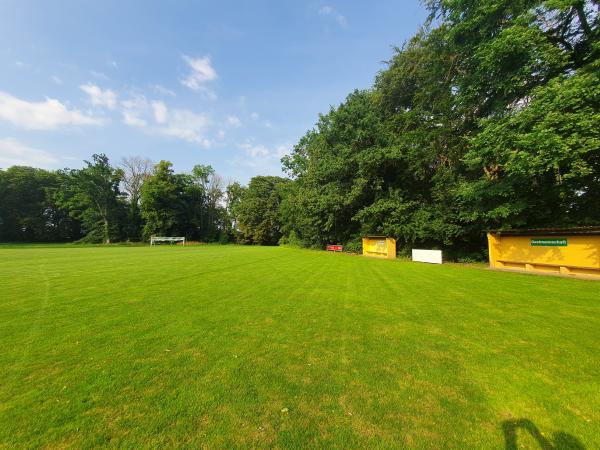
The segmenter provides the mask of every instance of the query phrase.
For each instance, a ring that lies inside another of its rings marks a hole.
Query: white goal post
[[[156,242],[168,242],[171,244],[175,242],[182,242],[184,246],[185,244],[185,237],[176,237],[156,236],[151,236],[150,240],[150,244],[151,246],[155,245]]]

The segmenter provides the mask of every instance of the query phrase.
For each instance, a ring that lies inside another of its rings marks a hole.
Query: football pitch
[[[600,449],[600,282],[500,272],[451,264],[439,266],[278,247],[220,246],[103,247],[59,246],[0,246],[0,448],[266,448],[371,448],[460,449],[473,448]]]

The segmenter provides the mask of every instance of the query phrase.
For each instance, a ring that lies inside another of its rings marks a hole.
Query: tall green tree
[[[238,213],[241,202],[246,191],[246,187],[242,186],[239,182],[232,182],[227,185],[225,193],[225,208],[227,216],[227,233],[232,237],[236,237],[238,230]]]
[[[276,245],[282,236],[279,215],[279,207],[281,200],[281,187],[290,181],[281,177],[269,176],[257,176],[252,178],[237,208],[237,225],[241,242],[265,245]]]
[[[432,3],[432,11],[447,26],[448,46],[457,55],[454,82],[456,86],[455,108],[473,121],[469,136],[469,146],[464,158],[470,176],[465,178],[457,190],[457,200],[463,221],[481,229],[496,228],[568,226],[600,223],[600,211],[597,206],[598,178],[598,103],[599,9],[596,1],[563,0],[559,1],[494,2],[442,1]]]
[[[473,167],[482,171],[478,180],[464,184],[459,191],[467,221],[476,221],[489,227],[594,225],[600,223],[600,65],[597,61],[571,75],[558,77],[533,91],[528,105],[514,110],[500,119],[484,121],[482,131],[473,138],[472,147],[464,159]]]
[[[153,235],[178,235],[178,219],[184,206],[181,201],[184,185],[183,180],[174,173],[171,162],[162,160],[155,166],[154,171],[145,181],[142,186],[140,195],[141,203],[141,213],[145,223],[143,230],[144,239],[148,239]]]
[[[328,242],[344,242],[360,231],[361,223],[352,219],[361,208],[373,201],[382,188],[383,179],[394,176],[394,149],[388,147],[389,137],[375,104],[372,91],[355,91],[337,108],[332,108],[328,114],[321,116],[315,129],[308,132],[288,156],[282,160],[286,172],[296,179],[296,189],[289,190],[282,206],[285,219],[284,229],[288,232],[293,231],[304,241],[310,245],[318,245]],[[382,163],[389,157],[389,163]]]
[[[187,181],[188,186],[187,190],[188,194],[188,218],[192,226],[190,231],[194,234],[196,239],[205,240],[214,240],[215,236],[214,215],[214,209],[211,209],[209,203],[209,191],[212,179],[215,175],[214,169],[209,165],[198,164],[194,166],[190,175]]]
[[[170,162],[162,161],[155,166],[153,174],[146,179],[141,190],[141,213],[145,223],[143,233],[144,238],[148,239],[151,235],[181,235],[193,240],[216,241],[219,237],[220,231],[226,228],[225,221],[225,210],[221,201],[224,194],[221,179],[211,166],[196,165],[190,173],[175,173]]]
[[[54,199],[54,194],[61,185],[63,177],[57,172],[21,166],[14,166],[4,170],[0,170],[0,242],[18,241],[41,242],[48,242],[78,239],[80,235],[80,225],[78,221],[70,218],[66,212],[59,208]]]
[[[124,213],[124,207],[123,196],[119,187],[123,177],[122,170],[111,166],[107,156],[103,154],[94,154],[91,161],[84,161],[85,167],[81,169],[73,169],[62,172],[64,179],[62,186],[55,194],[55,199],[62,208],[68,210],[71,216],[81,221],[86,234],[86,240],[108,243],[121,237],[121,229]]]

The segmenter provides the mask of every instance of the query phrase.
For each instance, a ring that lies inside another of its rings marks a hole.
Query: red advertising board
[[[326,250],[329,251],[339,252],[343,251],[343,246],[341,245],[327,245]]]

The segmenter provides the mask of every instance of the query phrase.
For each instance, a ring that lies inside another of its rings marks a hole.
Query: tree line
[[[142,158],[132,158],[113,168],[104,155],[94,155],[83,169],[52,172],[25,167],[13,167],[0,172],[0,240],[141,240],[153,234],[182,235],[194,240],[274,245],[279,243],[318,248],[328,243],[340,243],[356,251],[364,234],[383,234],[396,237],[401,252],[416,246],[444,249],[448,258],[481,258],[485,251],[485,229],[600,225],[600,3],[596,0],[428,0],[429,19],[414,37],[395,51],[370,89],[353,91],[341,105],[330,109],[281,161],[287,177],[255,176],[246,187],[234,182],[226,183],[209,166],[197,165],[190,173],[176,174],[166,160],[154,166]]]
[[[195,165],[189,173],[175,173],[171,162],[163,160],[156,164],[142,157],[125,157],[118,165],[112,165],[105,154],[94,154],[82,169],[66,169],[54,171],[22,166],[13,166],[5,170],[0,169],[0,242],[70,242],[99,243],[148,241],[152,235],[173,236],[184,236],[190,241],[276,245],[282,237],[280,222],[280,205],[283,193],[282,186],[291,184],[291,180],[270,176],[253,177],[247,187],[236,181],[226,181],[208,165]]]
[[[224,180],[209,165],[196,165],[190,173],[175,173],[170,162],[162,161],[155,165],[149,160],[139,157],[124,158],[118,166],[112,166],[105,155],[99,154],[84,162],[84,168],[51,171],[29,167],[14,166],[0,172],[0,241],[50,242],[73,241],[96,243],[148,240],[151,235],[185,236],[189,239],[207,242],[228,242],[233,239],[234,229],[232,211],[244,189],[238,182],[232,182],[225,186]]]
[[[481,258],[486,250],[485,229],[600,225],[600,52],[599,1],[575,0],[431,0],[426,3],[431,15],[423,28],[401,48],[396,48],[386,67],[377,76],[372,89],[352,92],[341,105],[320,116],[315,128],[307,132],[282,164],[293,181],[280,205],[282,233],[310,247],[339,242],[358,249],[361,235],[380,234],[396,237],[402,252],[415,247],[440,248],[453,258]]]

